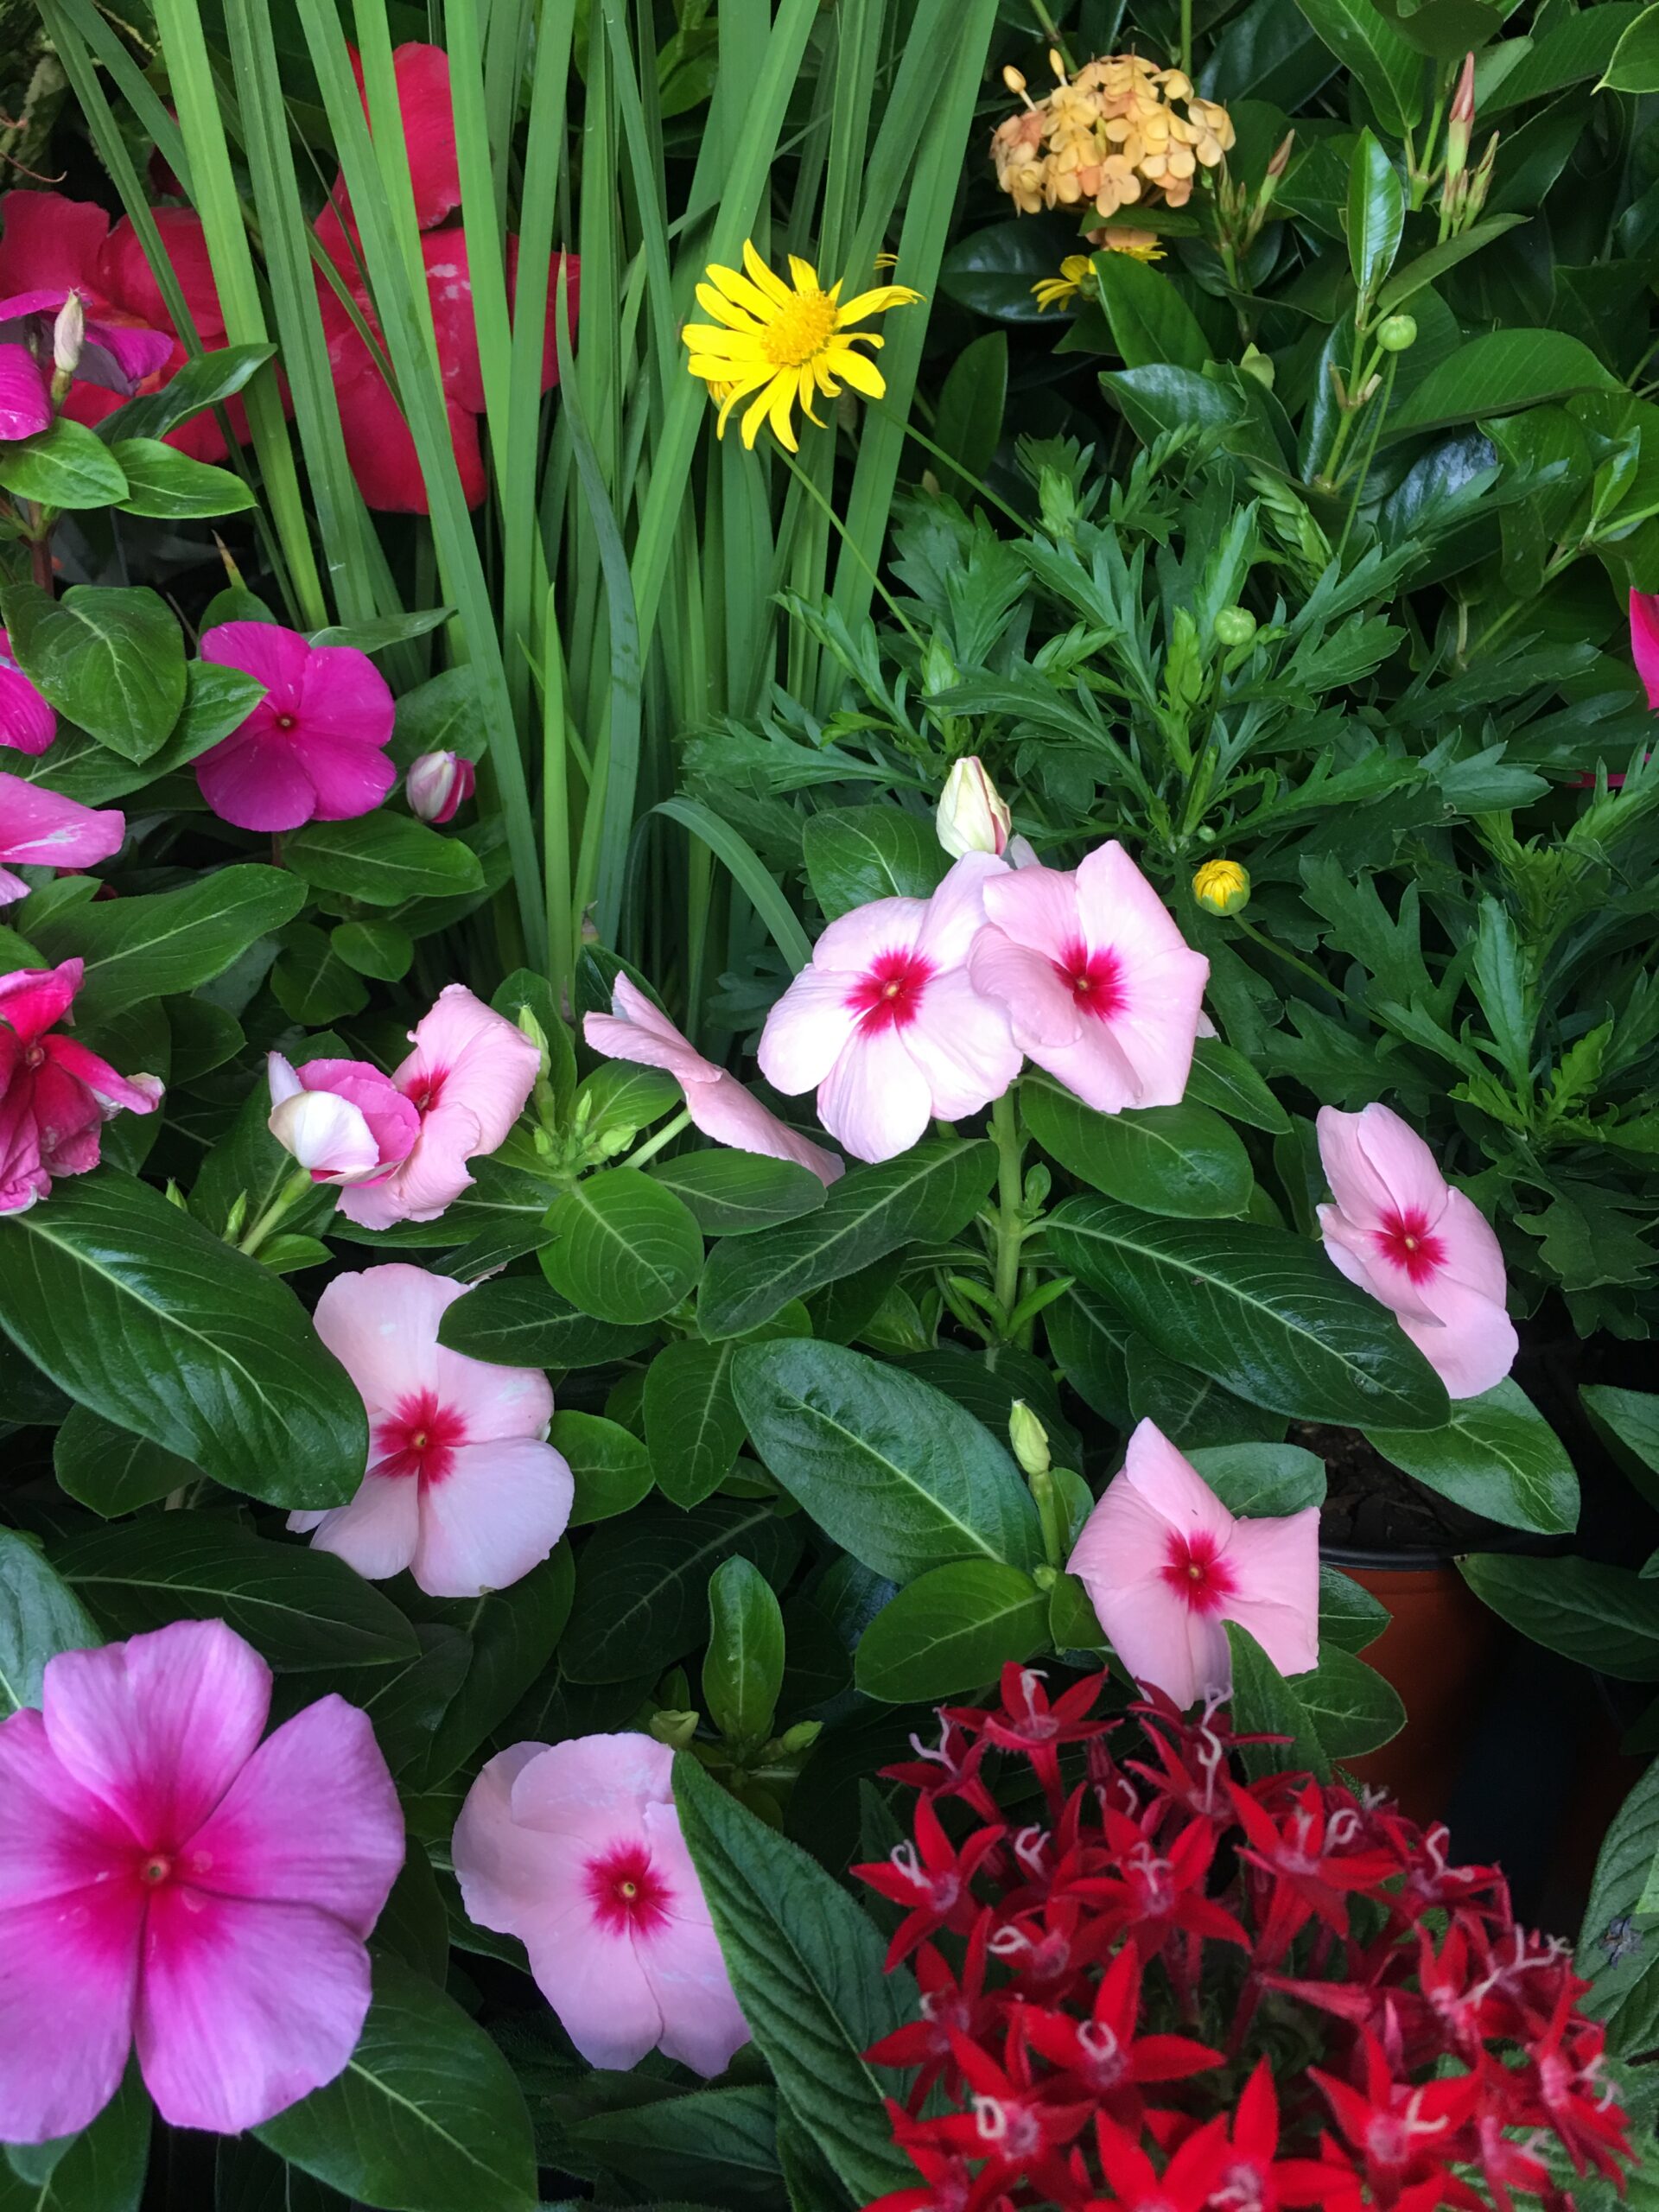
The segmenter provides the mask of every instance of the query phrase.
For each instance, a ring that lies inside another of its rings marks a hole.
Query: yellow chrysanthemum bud
[[[1238,861],[1219,858],[1204,862],[1192,877],[1192,892],[1198,904],[1207,911],[1218,915],[1235,914],[1242,911],[1249,900],[1251,887],[1249,871]]]

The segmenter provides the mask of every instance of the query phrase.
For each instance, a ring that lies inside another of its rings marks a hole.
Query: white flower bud
[[[940,846],[955,860],[974,851],[1001,855],[1007,847],[1011,823],[1010,811],[976,755],[959,760],[950,771],[937,811],[936,828]]]
[[[475,786],[475,772],[473,764],[449,750],[419,755],[408,770],[405,780],[405,795],[412,813],[429,824],[448,823]]]
[[[54,321],[53,341],[54,369],[62,376],[73,378],[79,365],[85,338],[85,318],[83,307],[79,293],[70,290]]]

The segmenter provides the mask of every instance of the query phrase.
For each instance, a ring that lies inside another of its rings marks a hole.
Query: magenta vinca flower
[[[707,2077],[721,2074],[750,2035],[731,1986],[672,1799],[671,1750],[641,1733],[588,1735],[550,1746],[524,1742],[490,1760],[470,1790],[454,1834],[453,1861],[467,1913],[480,1926],[522,1939],[537,1983],[576,2048],[593,2066],[620,2071],[633,2067],[653,2048]]]
[[[957,861],[929,900],[899,898],[873,901],[832,921],[816,944],[811,965],[797,976],[768,1015],[758,1052],[761,1071],[778,1091],[792,1096],[817,1086],[819,1118],[830,1133],[859,1159],[879,1162],[915,1145],[934,1116],[952,1120],[976,1112],[1003,1095],[1019,1071],[1020,1056],[1001,1006],[979,994],[969,976],[968,955],[985,921],[987,891],[1006,871],[1002,860],[976,851]]]
[[[54,412],[51,398],[54,331],[68,301],[79,297],[82,309],[80,339],[70,373],[124,400],[170,360],[173,339],[60,280],[0,298],[0,439],[24,438],[49,426]],[[8,202],[26,195],[7,194]]]
[[[498,1150],[524,1109],[540,1070],[540,1052],[512,1022],[486,1007],[462,985],[450,983],[410,1034],[415,1048],[394,1072],[391,1081],[420,1116],[419,1130],[404,1159],[385,1178],[344,1189],[339,1210],[361,1226],[380,1230],[405,1220],[435,1220],[472,1182],[467,1160]]]
[[[289,1529],[311,1532],[315,1547],[336,1553],[367,1579],[384,1579],[408,1568],[428,1595],[473,1599],[520,1580],[550,1554],[569,1522],[575,1487],[568,1462],[545,1440],[553,1410],[552,1391],[542,1372],[477,1361],[438,1344],[441,1316],[467,1286],[411,1265],[394,1263],[337,1277],[324,1289],[315,1313],[317,1333],[349,1374],[368,1412],[371,1434],[367,1470],[356,1496],[343,1507],[290,1514]]]
[[[1631,652],[1636,671],[1645,689],[1649,707],[1659,711],[1659,594],[1631,591],[1628,598]]]
[[[1322,1108],[1317,1117],[1320,1158],[1335,1203],[1318,1209],[1325,1252],[1345,1276],[1393,1311],[1407,1335],[1429,1361],[1454,1400],[1478,1395],[1506,1377],[1518,1351],[1518,1336],[1506,1310],[1506,1272],[1497,1236],[1469,1198],[1446,1183],[1426,1142],[1389,1108],[1374,1103],[1355,1114]]]
[[[219,818],[246,830],[277,834],[314,820],[334,821],[359,817],[378,807],[392,787],[397,772],[385,751],[393,731],[394,709],[391,690],[365,653],[345,646],[310,646],[302,635],[273,624],[236,620],[215,626],[202,635],[200,651],[203,660],[238,669],[265,683],[266,691],[238,728],[200,756],[194,765],[203,798]]]
[[[612,1014],[588,1014],[583,1025],[587,1044],[606,1057],[666,1070],[680,1084],[692,1124],[716,1142],[740,1150],[793,1162],[808,1169],[828,1185],[844,1172],[840,1159],[793,1131],[756,1099],[737,1078],[697,1052],[684,1036],[625,975],[613,981]]]
[[[989,925],[974,944],[970,965],[974,988],[1006,1007],[1016,1042],[1030,1058],[1095,1109],[1104,1112],[1178,1103],[1185,1093],[1209,963],[1188,945],[1148,882],[1122,845],[1113,840],[1088,855],[1074,873],[1026,865],[986,881],[984,903]]]
[[[120,1109],[149,1114],[163,1096],[161,1081],[147,1073],[125,1077],[78,1039],[53,1032],[67,1014],[82,981],[84,962],[76,957],[51,969],[18,969],[0,977],[0,1212],[23,1211],[48,1194],[54,1179],[87,1172],[99,1163],[102,1124]]]
[[[1230,1656],[1224,1624],[1230,1620],[1248,1630],[1282,1675],[1309,1670],[1318,1663],[1319,1513],[1316,1507],[1284,1517],[1234,1517],[1191,1464],[1149,1420],[1142,1420],[1129,1438],[1124,1463],[1085,1522],[1067,1566],[1084,1583],[1102,1627],[1126,1670],[1138,1681],[1156,1685],[1183,1707],[1211,1693],[1226,1694],[1231,1687]]]
[[[125,834],[125,816],[118,810],[95,810],[25,779],[0,772],[0,906],[27,896],[29,887],[7,866],[38,865],[68,871],[87,868],[111,857],[120,848]]]
[[[37,757],[49,747],[56,734],[56,713],[17,664],[6,631],[0,628],[0,746]]]
[[[268,1074],[272,1108],[267,1124],[271,1135],[318,1183],[352,1185],[384,1179],[407,1158],[421,1131],[421,1113],[386,1076],[370,1064],[346,1059],[316,1059],[296,1070],[280,1053],[268,1054]]]
[[[186,1621],[96,1649],[61,1653],[46,1663],[41,1710],[19,1709],[0,1725],[0,2139],[37,2144],[86,2127],[117,2091],[135,2043],[145,2086],[169,2124],[232,2134],[258,2124],[340,2074],[357,2042],[370,2004],[370,1970],[365,1946],[404,1858],[398,1800],[366,1715],[334,1694],[309,1705],[261,1742],[272,1693],[270,1669],[222,1621]]]

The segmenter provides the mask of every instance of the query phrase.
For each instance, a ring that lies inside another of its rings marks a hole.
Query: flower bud
[[[1401,353],[1414,344],[1418,333],[1415,319],[1408,314],[1398,313],[1386,317],[1376,331],[1376,344],[1387,353]]]
[[[422,754],[410,766],[405,780],[405,795],[412,813],[427,823],[444,823],[453,818],[462,801],[472,794],[477,779],[473,763],[450,750]]]
[[[380,1150],[362,1113],[352,1103],[327,1090],[297,1090],[275,1105],[267,1121],[270,1134],[300,1166],[331,1182],[351,1183],[372,1176],[381,1166]]]
[[[936,816],[936,830],[940,845],[955,860],[974,851],[1001,855],[1007,847],[1011,824],[1010,812],[976,756],[967,756],[953,765],[945,783]]]
[[[1025,1402],[1016,1399],[1010,1407],[1008,1427],[1011,1446],[1020,1469],[1028,1478],[1047,1473],[1052,1464],[1046,1429]]]
[[[1249,645],[1258,627],[1255,616],[1245,608],[1236,605],[1219,609],[1214,619],[1214,633],[1220,645],[1230,648]]]
[[[1251,343],[1247,346],[1238,365],[1242,373],[1251,376],[1269,391],[1274,388],[1275,378],[1275,365],[1272,359]]]
[[[85,319],[83,305],[79,294],[72,289],[68,293],[54,322],[53,339],[54,368],[62,376],[72,378],[79,365],[85,335]]]
[[[541,1054],[544,1068],[548,1056],[548,1039],[546,1032],[531,1007],[526,1003],[519,1005],[515,1024],[520,1032]]]
[[[663,1710],[654,1713],[649,1724],[651,1735],[658,1742],[674,1750],[683,1750],[689,1747],[695,1737],[701,1716],[696,1710]]]
[[[1192,887],[1196,901],[1207,911],[1218,916],[1240,912],[1249,902],[1251,888],[1249,873],[1241,863],[1221,857],[1204,862],[1193,875]]]
[[[1466,167],[1475,119],[1474,77],[1475,56],[1471,51],[1465,57],[1448,116],[1446,146],[1446,181],[1450,185],[1462,175]]]
[[[822,1732],[823,1723],[816,1720],[797,1722],[785,1731],[779,1740],[781,1751],[787,1756],[796,1758],[803,1756],[814,1744]]]

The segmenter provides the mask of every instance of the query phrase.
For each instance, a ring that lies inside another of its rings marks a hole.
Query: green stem
[[[652,1138],[627,1155],[625,1164],[631,1167],[639,1167],[659,1153],[690,1123],[690,1109],[682,1109]]]
[[[310,1170],[298,1166],[286,1180],[273,1200],[256,1219],[239,1241],[237,1249],[251,1257],[282,1220],[314,1188]]]
[[[1355,522],[1391,401],[1399,356],[1392,353],[1388,360],[1383,385],[1374,404],[1374,416],[1370,440],[1357,468],[1352,497],[1337,550],[1337,561],[1341,561]]]
[[[1322,990],[1344,1003],[1351,1003],[1349,995],[1311,964],[1265,935],[1253,925],[1236,915],[1231,918],[1233,927],[1261,948],[1293,968],[1315,983]]]
[[[1005,1317],[1012,1315],[1018,1303],[1020,1255],[1027,1230],[1024,1215],[1022,1163],[1024,1143],[1012,1090],[996,1102],[992,1111],[990,1133],[999,1154],[998,1209],[994,1239],[994,1294]]]
[[[925,643],[909,620],[822,491],[799,466],[794,456],[779,444],[776,451],[810,499],[823,511],[859,567],[864,570],[873,586],[919,652]]]

